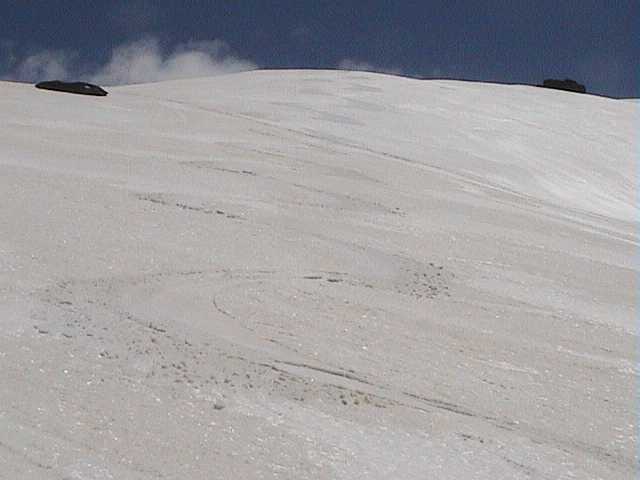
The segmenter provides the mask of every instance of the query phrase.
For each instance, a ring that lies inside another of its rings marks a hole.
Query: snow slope
[[[47,479],[265,478],[296,479],[551,478],[626,479],[634,477],[636,432],[634,411],[636,234],[635,135],[638,104],[538,88],[449,81],[422,81],[369,73],[321,71],[258,71],[227,76],[113,88],[105,99],[39,91],[28,85],[0,82],[0,478]]]

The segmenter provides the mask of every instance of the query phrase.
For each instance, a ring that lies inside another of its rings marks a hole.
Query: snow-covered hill
[[[219,77],[112,88],[107,98],[93,98],[37,90],[28,84],[0,83],[0,460],[0,478],[50,479],[263,478],[391,479],[434,478],[631,478],[635,472],[635,336],[637,103],[536,88],[449,81],[423,81],[369,73],[322,71],[259,71]]]

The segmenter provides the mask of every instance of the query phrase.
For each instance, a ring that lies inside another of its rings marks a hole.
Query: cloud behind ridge
[[[90,69],[77,62],[78,52],[44,50],[30,55],[22,60],[14,61],[10,67],[9,72],[1,77],[10,80],[35,82],[43,80],[84,80],[105,85],[119,85],[155,82],[167,80],[212,76],[256,69],[257,65],[249,60],[240,58],[232,53],[226,42],[219,40],[183,43],[168,51],[163,51],[157,38],[149,37],[115,47],[106,64]]]
[[[402,69],[395,67],[390,68],[377,66],[367,62],[349,58],[345,58],[338,63],[337,68],[341,70],[362,71],[368,72],[383,73],[394,75],[401,75],[404,73]]]
[[[157,39],[150,38],[123,45],[114,50],[108,63],[102,67],[90,77],[91,81],[106,85],[116,85],[152,82],[185,78],[212,76],[249,70],[258,68],[253,62],[241,59],[231,54],[228,46],[225,42],[218,40],[203,42],[191,42],[179,45],[167,54],[163,53]]]

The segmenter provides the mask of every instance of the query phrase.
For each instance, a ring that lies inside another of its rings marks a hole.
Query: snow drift
[[[634,353],[636,218],[634,155],[636,103],[536,88],[449,81],[423,81],[370,73],[322,71],[256,71],[242,74],[113,88],[107,98],[53,95],[22,84],[0,83],[0,322],[0,457],[9,478],[394,478],[630,478],[635,466]]]

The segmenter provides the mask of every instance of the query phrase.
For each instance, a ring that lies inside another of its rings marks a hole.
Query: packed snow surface
[[[411,79],[366,73],[323,71],[259,71],[226,76],[112,88],[107,98],[93,98],[37,90],[28,84],[0,83],[0,479],[121,479],[632,479],[635,471],[635,358],[636,192],[634,164],[637,103],[530,87]]]

